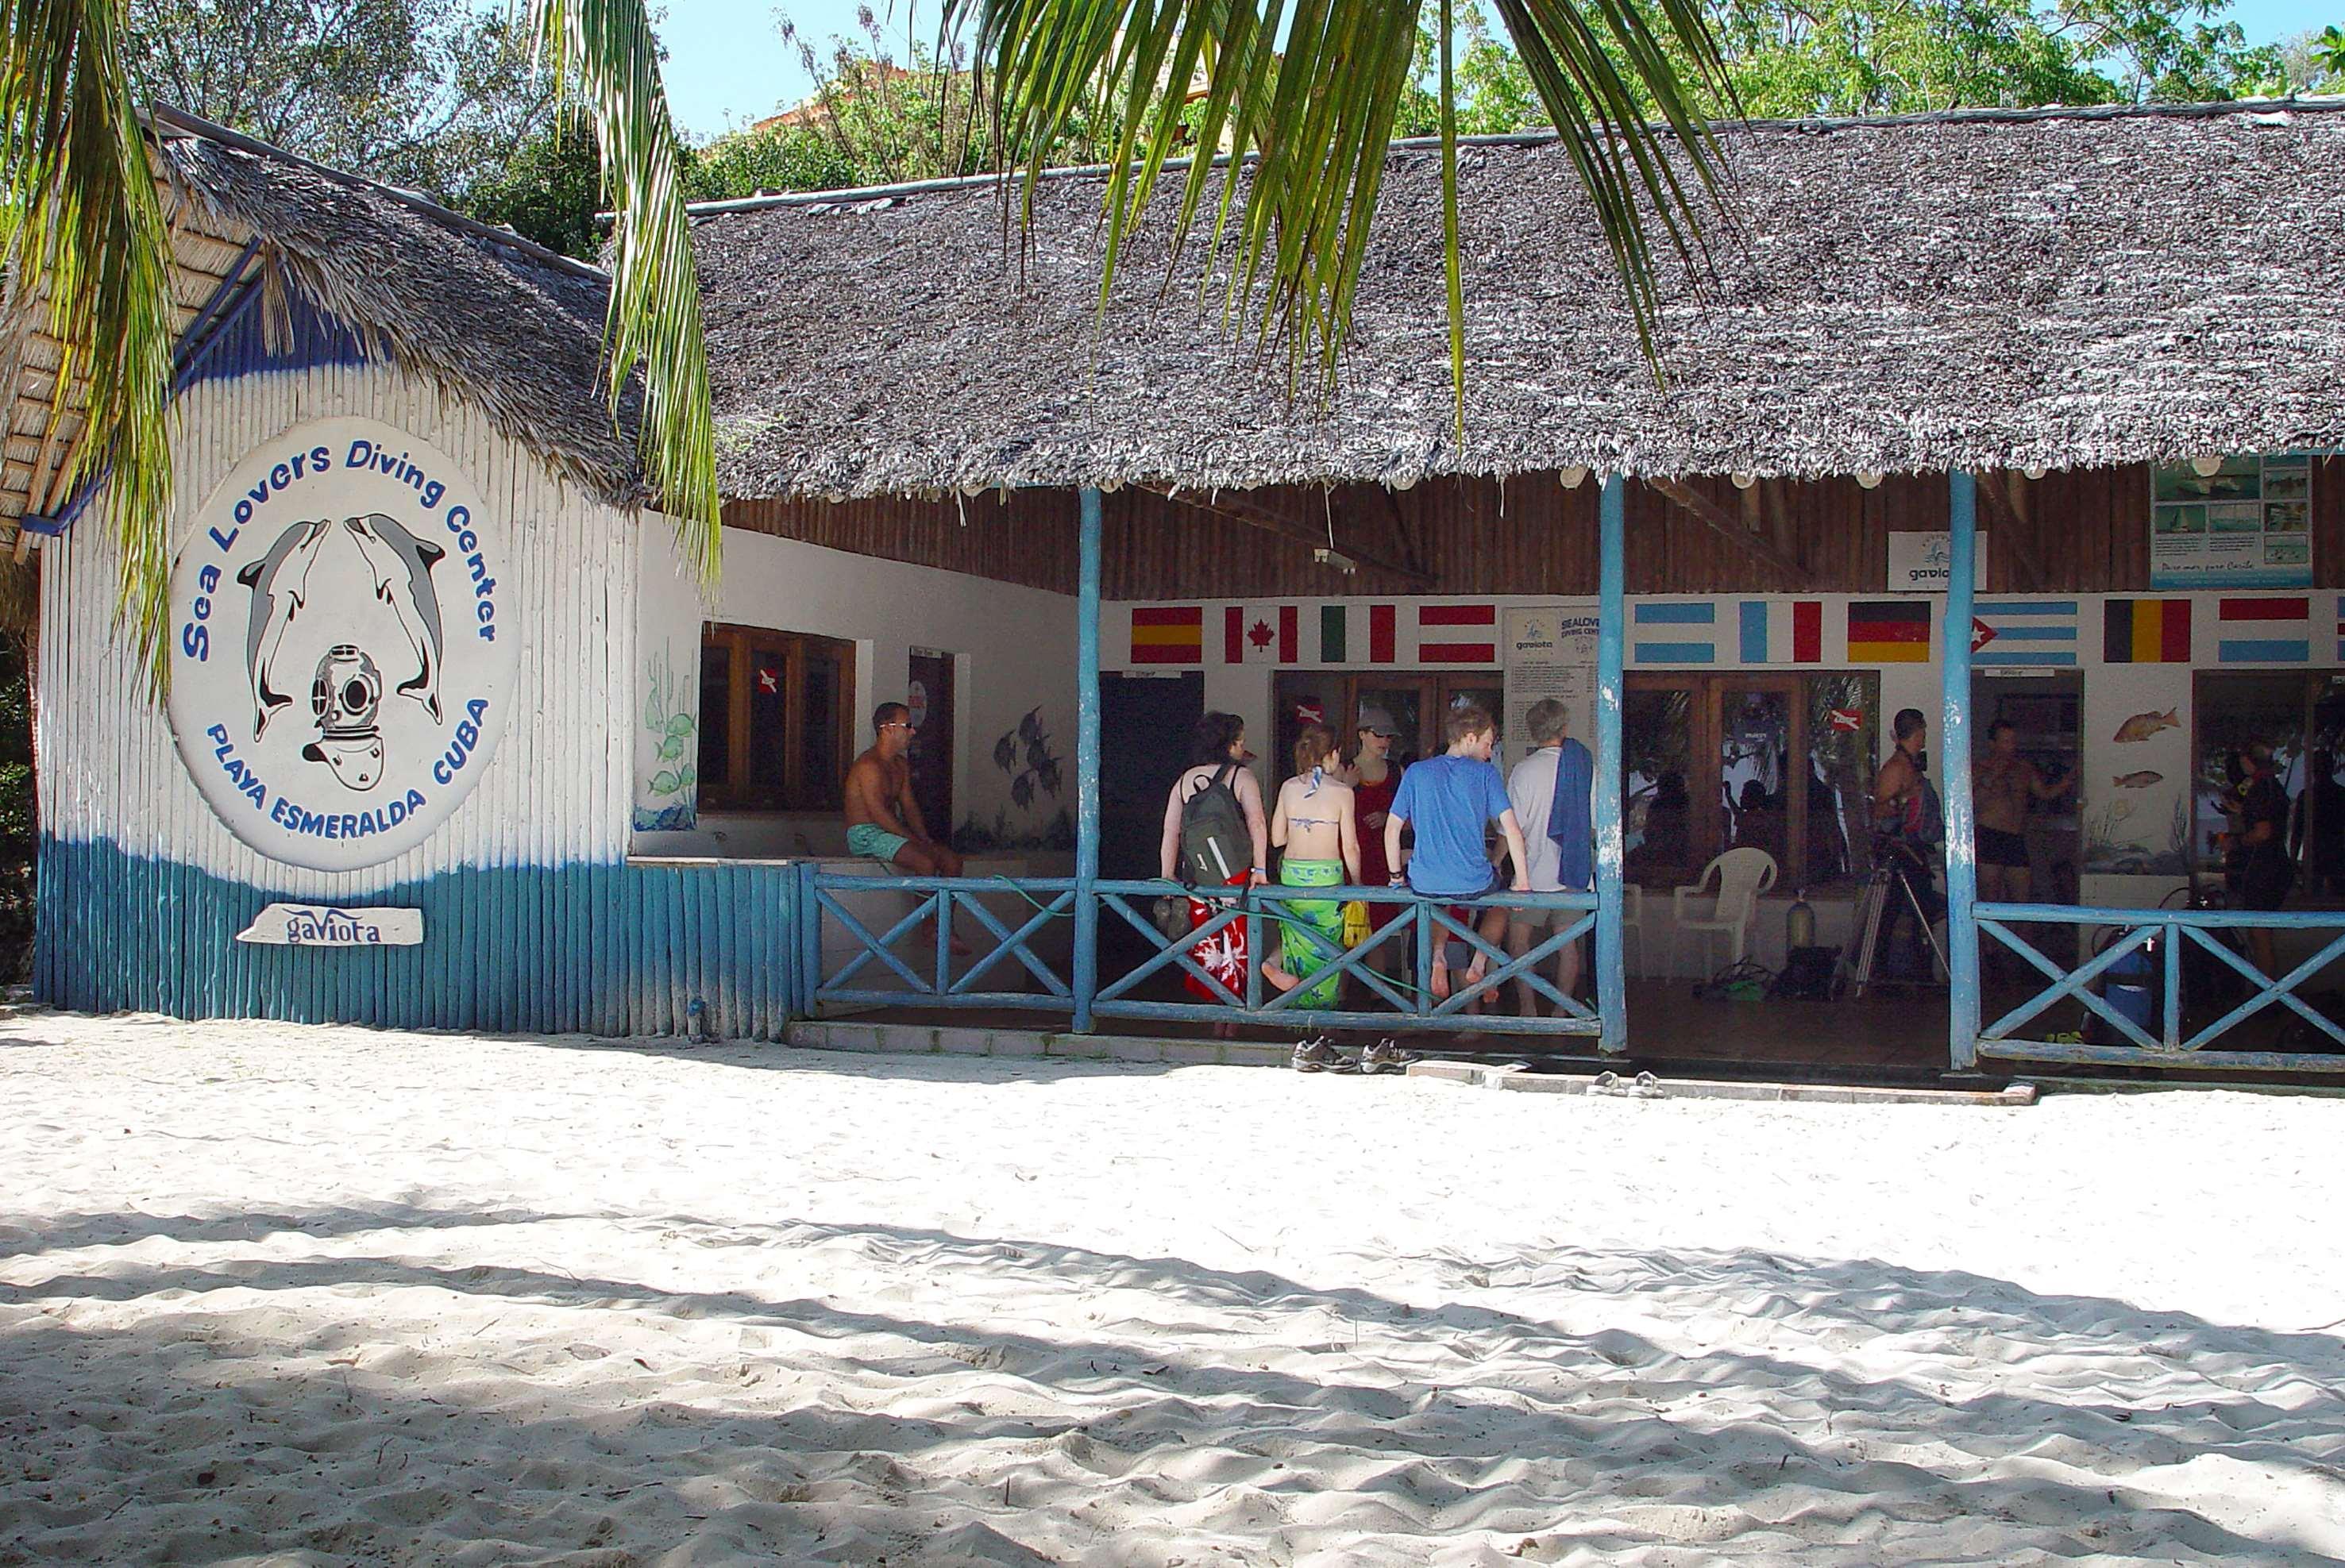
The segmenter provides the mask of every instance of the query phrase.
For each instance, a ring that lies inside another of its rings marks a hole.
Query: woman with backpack
[[[1190,766],[1177,778],[1169,795],[1160,853],[1160,869],[1164,877],[1195,888],[1246,888],[1266,882],[1268,833],[1259,781],[1244,764],[1245,734],[1241,716],[1210,711],[1197,723]],[[1241,917],[1190,946],[1190,958],[1237,997],[1244,997],[1249,960],[1244,923]],[[1189,928],[1193,931],[1230,907],[1231,899],[1204,900],[1192,896],[1188,901]],[[1224,999],[1193,976],[1184,975],[1185,988],[1201,999],[1220,1004]],[[1233,1023],[1216,1023],[1215,1035],[1227,1038],[1235,1032]]]

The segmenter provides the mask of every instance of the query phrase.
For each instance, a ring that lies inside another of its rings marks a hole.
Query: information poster
[[[2152,469],[2151,586],[2156,589],[2261,587],[2294,588],[2312,585],[2309,531],[2311,460],[2305,455],[2227,456],[2212,473],[2202,473],[2192,464]]]
[[[1594,601],[1576,602],[1510,606],[1504,610],[1502,655],[1504,663],[1503,767],[1508,770],[1534,749],[1527,720],[1529,708],[1543,699],[1555,698],[1565,703],[1569,712],[1569,734],[1594,749],[1598,612]]]

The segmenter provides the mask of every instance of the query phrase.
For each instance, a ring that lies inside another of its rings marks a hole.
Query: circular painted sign
[[[507,518],[491,510],[453,459],[393,426],[365,419],[333,419],[296,427],[251,451],[203,505],[174,567],[170,594],[171,683],[168,708],[181,757],[205,799],[237,837],[270,859],[328,871],[383,863],[426,839],[448,818],[485,772],[510,710],[519,650],[514,543]]]
[[[924,728],[929,708],[929,695],[924,683],[916,679],[909,682],[907,695],[909,721],[916,732]]]

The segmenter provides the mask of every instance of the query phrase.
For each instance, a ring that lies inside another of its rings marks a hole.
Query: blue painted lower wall
[[[299,948],[240,943],[234,938],[269,902],[318,903],[317,898],[228,881],[178,863],[133,855],[109,844],[68,844],[45,835],[41,844],[34,982],[38,999],[80,1012],[150,1011],[185,1018],[250,1017],[396,1027],[626,1036],[687,1033],[689,1002],[704,1001],[708,1027],[726,1038],[779,1039],[801,993],[796,926],[799,876],[792,865],[585,865],[458,871],[371,894],[352,903],[421,908],[425,940],[418,946],[353,949]]]

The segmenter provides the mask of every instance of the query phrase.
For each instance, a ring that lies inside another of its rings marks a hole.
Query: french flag
[[[1803,600],[1788,602],[1748,599],[1740,602],[1739,625],[1740,639],[1739,662],[1746,665],[1819,663],[1822,662],[1823,614],[1821,600]]]

